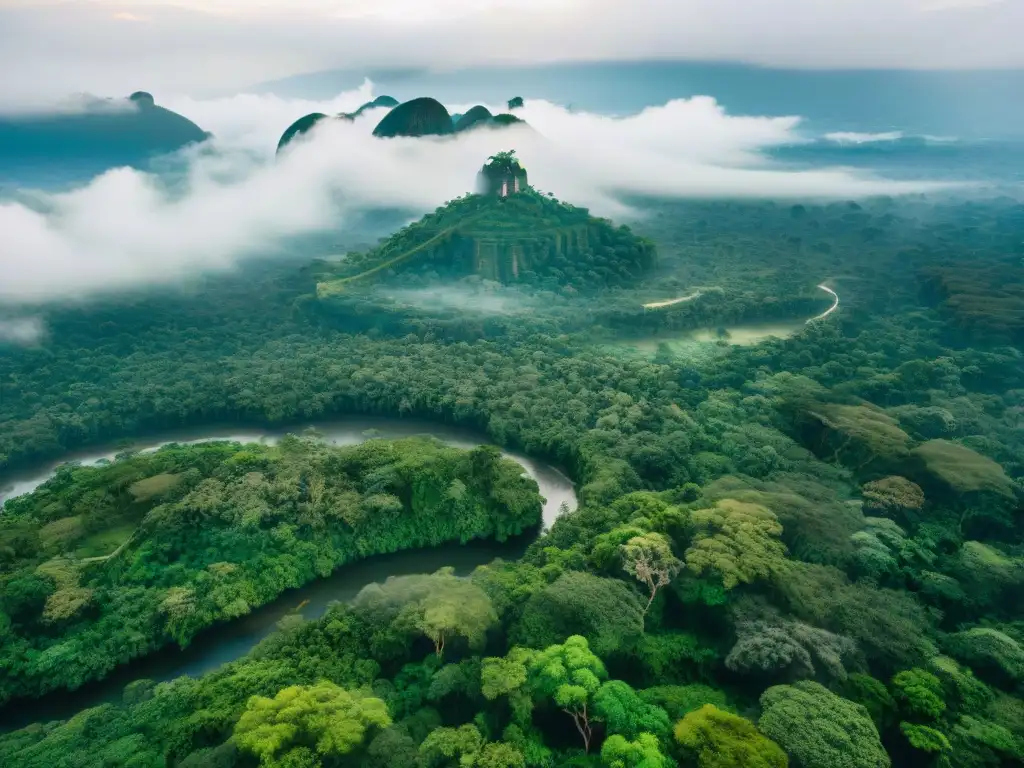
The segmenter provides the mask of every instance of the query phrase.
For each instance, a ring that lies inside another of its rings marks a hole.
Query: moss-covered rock
[[[456,133],[472,128],[487,124],[492,120],[492,114],[485,106],[478,105],[473,107],[462,116],[455,125],[454,129]]]
[[[514,115],[507,113],[502,113],[493,117],[491,122],[495,125],[503,126],[519,124],[526,124],[524,120]]]
[[[381,108],[393,108],[399,105],[398,100],[388,95],[382,95],[377,97],[373,100],[362,105],[356,110],[350,113],[340,113],[337,117],[342,118],[354,119],[367,110]]]
[[[433,135],[446,135],[454,132],[450,114],[445,107],[435,99],[428,97],[421,97],[398,105],[389,112],[374,129],[373,134],[378,137],[387,138],[402,136],[415,137]]]
[[[286,129],[278,143],[277,152],[280,153],[285,147],[311,130],[317,124],[321,121],[328,118],[326,114],[317,112],[309,114],[299,119]]]

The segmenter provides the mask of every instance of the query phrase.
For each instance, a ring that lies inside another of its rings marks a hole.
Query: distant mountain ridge
[[[211,136],[188,118],[157,105],[150,94],[139,90],[121,104],[110,100],[97,100],[80,111],[27,114],[23,115],[0,115],[0,154],[11,154],[48,157],[106,152],[121,154],[161,154],[177,150],[190,143],[201,142]]]
[[[207,140],[212,135],[182,115],[157,105],[152,95],[139,90],[126,99],[89,99],[72,111],[54,111],[42,113],[0,115],[0,174],[29,177],[37,173],[51,173],[54,169],[91,175],[119,166],[141,167],[154,157],[174,152],[187,146]]]
[[[513,91],[533,100],[544,99],[582,110],[611,114],[631,114],[667,101],[709,94],[732,113],[751,115],[801,115],[812,130],[879,132],[897,130],[912,134],[990,139],[1024,137],[1024,100],[1019,95],[1024,72],[1017,70],[942,71],[778,69],[751,65],[694,61],[605,61],[511,66],[479,66],[468,69],[440,72],[413,69],[337,70],[302,74],[255,86],[252,91],[315,100],[331,98],[343,91],[358,88],[368,77],[377,89],[403,100],[427,93],[447,104],[499,103]]]
[[[367,110],[382,107],[390,107],[389,112],[378,122],[372,134],[379,138],[445,136],[485,126],[507,126],[526,122],[510,113],[492,115],[489,110],[481,105],[474,106],[464,115],[452,115],[440,101],[430,97],[419,97],[400,103],[392,97],[384,95],[362,105],[357,111],[333,116],[318,112],[305,115],[290,125],[282,135],[277,146],[278,153],[311,130],[323,120],[353,120]]]

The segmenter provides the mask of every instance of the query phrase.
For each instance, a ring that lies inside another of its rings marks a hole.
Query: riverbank
[[[494,442],[481,432],[448,424],[419,419],[367,416],[354,416],[348,418],[270,426],[266,426],[221,422],[202,427],[190,427],[152,432],[145,436],[106,442],[94,447],[69,452],[60,460],[41,463],[32,468],[8,473],[0,478],[0,509],[7,500],[32,491],[54,475],[58,467],[71,461],[86,466],[94,466],[104,461],[111,461],[120,453],[131,451],[151,451],[175,442],[186,444],[224,440],[246,443],[251,442],[273,444],[288,434],[300,434],[307,430],[314,430],[329,446],[354,445],[374,437],[397,439],[419,435],[431,435],[454,447],[467,449]],[[544,507],[544,526],[551,526],[563,501],[575,508],[576,498],[573,483],[563,470],[515,451],[502,450],[503,455],[521,464],[541,487],[541,493],[548,501]]]
[[[200,630],[185,650],[166,646],[120,666],[98,681],[87,683],[76,691],[59,690],[34,699],[16,699],[3,708],[3,729],[39,720],[67,717],[78,709],[118,698],[124,685],[136,679],[170,680],[181,675],[200,675],[246,654],[261,640],[271,634],[282,617],[296,613],[310,619],[322,615],[331,601],[351,599],[363,586],[399,574],[428,573],[449,565],[464,574],[496,557],[518,558],[537,533],[516,537],[503,544],[488,540],[476,540],[463,545],[442,544],[434,548],[409,550],[389,555],[375,556],[340,566],[332,575],[313,580],[296,589],[290,589],[244,616]],[[481,435],[462,430],[422,429],[433,425],[396,420],[362,419],[314,425],[326,444],[341,446],[355,445],[373,437],[406,437],[428,433],[454,447],[473,448],[485,442]],[[524,457],[512,456],[535,482],[544,500],[542,516],[545,525],[550,525],[564,507],[573,508],[577,504],[572,482],[556,469]],[[171,442],[195,444],[228,439],[238,442],[276,444],[284,434],[267,431],[241,433],[238,429],[222,428],[196,432],[168,434],[135,443],[134,450],[151,452]],[[113,458],[114,449],[99,449],[76,457],[82,464],[98,465]],[[53,475],[52,467],[21,478],[18,487],[30,491]]]
[[[0,707],[0,733],[10,732],[34,723],[69,719],[82,710],[107,703],[120,703],[124,688],[135,681],[167,682],[183,676],[200,677],[245,657],[261,642],[278,631],[280,622],[291,615],[310,620],[321,618],[333,602],[349,602],[367,585],[384,582],[388,577],[430,573],[451,566],[457,575],[466,576],[476,568],[498,559],[515,560],[522,556],[537,534],[529,533],[504,542],[476,541],[376,556],[341,567],[329,576],[288,591],[244,617],[210,627],[197,635],[187,648],[167,647],[119,667],[103,679],[88,683],[73,691],[60,690],[32,699],[15,699]]]

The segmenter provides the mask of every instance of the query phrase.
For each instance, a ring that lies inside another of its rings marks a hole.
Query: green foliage
[[[350,754],[360,748],[374,728],[386,728],[391,722],[384,701],[365,694],[349,691],[327,681],[311,686],[293,686],[283,689],[272,699],[260,696],[253,696],[235,727],[234,739],[240,749],[259,757],[261,765],[269,767],[302,765],[308,758],[308,765],[315,765],[312,755],[326,758]]]
[[[865,504],[869,509],[895,517],[900,517],[908,513],[920,511],[924,505],[925,499],[924,493],[918,485],[903,477],[897,476],[889,476],[863,485],[861,490],[864,498]]]
[[[485,698],[492,700],[520,689],[527,682],[527,664],[531,658],[529,652],[525,652],[521,649],[513,649],[507,657],[495,657],[485,658],[482,663],[481,682],[481,691]]]
[[[689,753],[693,755],[699,768],[786,768],[788,764],[787,756],[779,746],[761,733],[749,720],[722,710],[711,704],[707,704],[698,709],[690,712],[676,724],[674,733],[676,741]]]
[[[1009,556],[993,546],[977,541],[966,541],[951,565],[950,572],[963,587],[967,603],[975,605],[986,613],[998,615],[1006,608],[1014,605],[1014,597],[1024,585],[1024,558]]]
[[[903,722],[900,726],[900,730],[913,748],[928,753],[944,753],[951,750],[951,744],[944,734],[937,730],[928,726]]]
[[[1006,728],[991,721],[964,715],[954,726],[949,740],[953,746],[953,752],[950,759],[954,765],[972,768],[979,766],[997,766],[1019,764],[1024,758],[1024,740],[1015,736]]]
[[[501,742],[487,743],[477,728],[472,725],[464,725],[457,728],[443,727],[432,731],[420,745],[419,752],[425,768],[440,768],[444,766],[457,766],[461,768],[525,768],[526,764],[523,754],[513,745]]]
[[[643,733],[651,733],[657,736],[667,735],[670,726],[668,715],[660,707],[648,703],[642,698],[626,683],[618,680],[611,680],[603,684],[593,697],[593,709],[595,716],[603,722],[608,733],[620,734],[632,740],[637,738]]]
[[[810,562],[842,565],[848,561],[852,552],[850,537],[865,526],[864,516],[857,506],[846,501],[836,489],[805,475],[785,473],[775,475],[770,481],[738,476],[728,476],[717,479],[704,489],[704,498],[710,500],[728,498],[763,506],[775,514],[783,528],[781,538],[792,556]]]
[[[783,530],[775,515],[764,507],[731,499],[721,499],[712,508],[695,510],[692,514],[692,520],[698,531],[685,555],[686,564],[690,571],[698,575],[708,571],[719,574],[726,589],[731,589],[742,583],[751,583],[759,579],[766,579],[785,565],[785,546],[777,539]]]
[[[836,695],[815,682],[805,681],[791,685],[773,686],[761,696],[762,714],[758,723],[759,729],[784,749],[792,761],[794,768],[886,768],[892,764],[880,741],[878,732],[865,708]]]
[[[740,622],[736,628],[738,639],[725,660],[726,667],[737,672],[766,675],[773,678],[787,680],[820,677],[827,680],[845,680],[848,666],[856,666],[859,653],[856,644],[848,638],[799,622],[766,619]]]
[[[660,588],[668,585],[681,569],[684,564],[673,554],[668,538],[655,532],[630,538],[622,547],[623,567],[625,571],[648,587],[649,598],[644,610],[645,615],[650,608]]]
[[[638,230],[660,244],[656,276],[653,242],[532,189],[504,200],[460,197],[363,253],[308,266],[250,264],[244,276],[206,277],[199,293],[153,292],[45,310],[51,337],[32,347],[5,346],[0,359],[0,465],[12,471],[130,435],[217,422],[275,424],[316,421],[345,413],[401,415],[486,430],[490,440],[560,467],[578,485],[581,507],[559,519],[521,560],[483,567],[449,593],[431,591],[380,602],[381,611],[335,606],[318,621],[291,616],[249,655],[200,677],[133,686],[103,706],[0,736],[0,764],[27,768],[136,766],[251,767],[259,759],[232,738],[249,699],[326,681],[386,702],[393,724],[373,729],[348,755],[319,756],[314,743],[295,744],[285,759],[294,764],[537,766],[660,765],[669,752],[697,765],[701,754],[639,730],[659,707],[676,720],[709,705],[748,713],[765,684],[813,675],[849,701],[812,690],[765,702],[763,724],[799,765],[887,765],[869,716],[899,767],[999,768],[1020,764],[1024,717],[1013,665],[1024,591],[1017,495],[1024,467],[1020,422],[1024,384],[1019,352],[1007,343],[1003,295],[987,290],[995,322],[983,323],[986,292],[943,278],[949,296],[972,297],[967,310],[939,304],[926,270],[964,257],[1017,280],[1024,209],[1010,200],[950,204],[904,199],[795,206],[764,202],[647,202]],[[328,448],[306,438],[277,446],[192,446],[124,456],[107,468],[63,467],[35,494],[8,501],[0,518],[0,689],[6,697],[79,684],[175,639],[186,643],[212,622],[232,622],[286,590],[372,554],[485,536],[504,539],[535,527],[541,511],[535,488],[493,449],[464,452],[374,440],[360,448]],[[625,575],[623,545],[654,533],[678,556],[700,544],[708,562],[678,572],[642,616],[651,584]],[[782,533],[698,519],[725,499],[773,513]],[[604,654],[612,675],[556,674],[573,632]],[[947,481],[928,467],[916,442],[939,438],[972,452]],[[383,234],[382,227],[329,234],[313,248],[363,247]],[[805,323],[831,305],[815,283],[832,274],[844,309],[824,321]],[[311,286],[370,274],[317,302]],[[439,660],[431,651],[438,627],[459,632]],[[926,684],[893,686],[899,705],[880,682],[906,672]],[[926,706],[918,688],[939,697],[946,709]],[[564,651],[538,668],[551,642]],[[14,723],[34,704],[9,710]]]
[[[928,721],[939,719],[947,707],[942,697],[942,686],[939,678],[924,670],[917,668],[901,672],[894,676],[892,683],[896,696],[909,716]]]
[[[36,549],[15,560],[1,578],[3,611],[11,620],[10,630],[0,635],[0,654],[12,673],[0,683],[0,698],[39,693],[102,676],[116,665],[173,641],[185,645],[207,625],[242,616],[286,590],[330,573],[337,566],[374,554],[488,536],[504,539],[539,523],[541,504],[534,482],[523,478],[520,466],[486,450],[460,451],[429,440],[371,441],[355,447],[332,448],[310,439],[286,438],[278,448],[221,443],[169,447],[95,468],[68,468],[35,493],[13,500],[5,509],[4,522],[49,529],[47,549]],[[453,633],[476,643],[497,618],[485,593],[471,584],[449,578],[442,589],[407,607],[400,630],[414,629],[433,639],[439,650]],[[133,531],[104,556],[78,559],[77,529],[96,532],[126,525]],[[52,526],[71,513],[79,522],[54,535]],[[456,497],[447,492],[456,482],[465,490]]]
[[[592,738],[592,700],[601,687],[601,681],[608,676],[601,660],[591,651],[585,638],[574,634],[561,645],[552,645],[530,657],[528,669],[529,684],[534,696],[553,702],[571,717],[583,741],[585,751],[588,751]]]
[[[694,711],[708,704],[713,705],[720,710],[727,711],[731,710],[726,694],[722,691],[702,684],[692,684],[683,686],[671,685],[656,686],[639,691],[639,695],[644,701],[662,708],[669,716],[670,720],[675,721]]]
[[[944,440],[931,440],[914,449],[913,454],[923,465],[928,473],[958,494],[985,493],[1012,498],[1014,494],[1014,487],[1012,482],[998,463],[960,444]]]
[[[795,563],[774,583],[785,597],[790,608],[798,617],[855,641],[868,660],[893,672],[921,662],[935,651],[927,636],[932,619],[919,603],[907,592],[888,589],[879,589],[866,584],[850,584],[842,573],[834,569]]]
[[[489,599],[481,589],[469,582],[441,577],[447,583],[442,587],[433,590],[414,604],[408,604],[398,618],[398,623],[409,622],[434,642],[436,653],[440,658],[444,649],[446,637],[461,636],[466,638],[471,647],[479,648],[484,642],[486,630],[497,618]]]
[[[529,187],[526,171],[510,151],[495,154],[481,170],[477,180],[480,194],[468,194],[455,199],[400,230],[367,252],[347,254],[345,260],[318,264],[316,293],[324,313],[361,316],[360,306],[369,300],[378,301],[380,297],[367,295],[371,282],[439,290],[453,280],[471,278],[574,295],[582,289],[594,290],[625,283],[653,268],[658,258],[653,244],[633,234],[630,230],[590,216],[587,210],[558,202]],[[519,179],[521,192],[502,197],[498,194],[506,181],[514,191],[514,179]],[[479,296],[484,306],[492,302],[489,290]],[[406,302],[394,306],[402,311],[411,310]],[[467,289],[478,283],[474,281],[464,284]],[[517,293],[514,304],[524,301]]]
[[[694,634],[676,631],[664,631],[655,633],[646,632],[629,652],[630,662],[638,677],[650,683],[669,680],[674,681],[702,680],[710,678],[712,670],[720,659],[717,649],[707,646]]]
[[[602,746],[601,753],[602,764],[608,768],[670,768],[671,764],[670,760],[662,754],[658,740],[654,735],[647,733],[641,733],[636,740],[631,741],[618,734],[614,734],[608,737]]]
[[[883,409],[868,403],[856,404],[816,404],[807,412],[808,416],[818,422],[824,434],[824,441],[832,452],[831,458],[860,470],[872,465],[891,466],[907,458],[913,440],[899,427],[898,422]]]
[[[1011,687],[1024,680],[1024,648],[1012,637],[996,629],[988,627],[975,627],[949,636],[947,643],[950,654],[970,667],[977,673],[1004,687]]]
[[[987,686],[975,677],[970,669],[961,668],[953,659],[943,656],[936,656],[928,660],[928,671],[935,675],[942,683],[944,694],[943,698],[949,709],[965,714],[983,712],[993,699],[993,693]]]
[[[525,603],[521,617],[510,631],[513,643],[536,648],[542,648],[577,634],[587,637],[596,654],[603,655],[627,646],[639,639],[643,632],[643,606],[636,594],[621,581],[602,578],[583,572],[568,572],[559,577],[555,582],[532,595]]]
[[[844,682],[841,691],[843,697],[863,706],[867,710],[880,733],[893,722],[896,712],[896,703],[883,682],[866,674],[860,673],[851,674]]]

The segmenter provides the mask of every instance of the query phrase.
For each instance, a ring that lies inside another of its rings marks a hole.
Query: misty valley
[[[177,97],[82,98],[55,111],[0,114],[0,766],[32,768],[341,768],[1007,768],[1024,764],[1024,200],[1012,172],[989,179],[972,159],[996,150],[969,140],[865,132],[858,124],[811,135],[797,117],[735,114],[704,94],[604,114],[528,94],[478,103],[413,93],[399,76],[382,96],[373,82],[322,100],[245,93],[239,101]],[[970,179],[936,173],[954,140]],[[1024,156],[1020,138],[1005,138],[1005,165]]]

